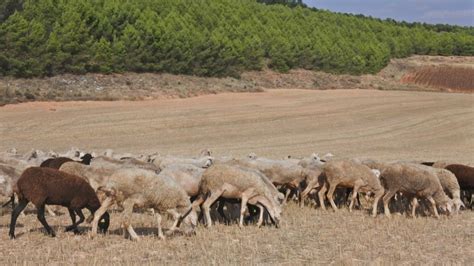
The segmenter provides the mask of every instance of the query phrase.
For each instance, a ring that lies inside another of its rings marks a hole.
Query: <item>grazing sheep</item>
[[[11,198],[10,200],[3,204],[2,208],[6,206],[10,203],[12,204],[12,209],[16,208],[15,207],[15,200],[13,190],[13,188],[19,178],[24,170],[22,166],[18,168],[6,164],[0,163],[0,185],[2,192],[0,192],[0,195]],[[50,216],[56,216],[55,212],[48,206],[46,206],[46,210]]]
[[[257,158],[253,159],[235,159],[227,163],[233,165],[237,165],[257,170],[264,174],[275,186],[279,186],[286,189],[285,202],[287,201],[292,189],[298,193],[303,189],[301,187],[303,182],[307,179],[308,172],[302,167],[290,161],[284,160],[274,160],[263,158]]]
[[[325,161],[321,160],[321,159],[317,153],[313,153],[310,157],[301,159],[298,163],[298,165],[299,165],[306,168],[307,167],[321,167],[324,165]]]
[[[174,223],[168,232],[174,232],[182,221],[192,227],[188,233],[193,233],[197,222],[197,216],[192,207],[191,203],[187,194],[181,186],[173,179],[163,175],[157,175],[153,172],[141,169],[126,168],[118,170],[112,174],[106,183],[97,190],[101,193],[104,193],[106,197],[103,202],[101,207],[97,212],[94,218],[92,230],[92,236],[95,236],[100,215],[106,211],[114,202],[124,209],[121,220],[122,227],[126,228],[132,240],[139,240],[138,236],[131,225],[130,221],[132,212],[134,207],[152,209],[154,209],[158,227],[158,235],[161,239],[165,239],[161,226],[161,214],[168,213],[174,217]]]
[[[460,186],[456,177],[453,173],[445,169],[435,169],[436,172],[442,186],[445,192],[449,197],[450,195],[453,200],[454,205],[456,213],[457,211],[458,213],[461,207],[465,207],[461,199],[461,191]]]
[[[159,173],[162,169],[160,167],[152,163],[145,162],[134,158],[126,158],[122,160],[113,159],[113,158],[102,156],[101,156],[94,158],[91,162],[91,166],[96,167],[116,168],[117,169],[126,167],[131,168],[138,168],[155,172],[155,173]]]
[[[252,153],[254,152],[250,153],[247,155],[247,157],[248,159],[253,160],[257,159],[257,157],[256,153]]]
[[[429,171],[433,171],[439,179],[442,187],[444,191],[453,201],[454,206],[457,213],[461,207],[465,207],[461,199],[461,193],[460,186],[455,175],[451,172],[445,169],[439,168],[435,168],[421,164],[422,165],[418,165],[420,168]]]
[[[166,168],[168,165],[177,164],[192,164],[198,167],[205,168],[207,168],[213,164],[214,160],[214,158],[206,155],[196,159],[192,158],[184,158],[172,156],[159,157],[155,157],[153,161],[152,162],[156,165],[160,167],[162,169]]]
[[[15,168],[11,166],[4,164],[0,163],[0,196],[7,197],[11,199],[6,203],[2,206],[7,206],[11,201],[14,207],[13,196],[13,189],[14,185],[22,173]]]
[[[370,159],[367,159],[360,161],[360,163],[367,166],[372,169],[376,169],[380,171],[382,171],[386,168],[391,165],[391,163],[383,161],[374,160]],[[359,160],[354,160],[354,161],[359,163]]]
[[[80,159],[85,153],[78,149],[79,148],[71,147],[72,148],[68,151],[64,153],[59,153],[61,154],[57,157],[65,157],[70,158],[74,160]]]
[[[381,181],[386,190],[386,193],[383,198],[385,215],[389,217],[391,216],[388,206],[390,200],[397,192],[401,192],[405,195],[408,195],[412,200],[412,214],[413,216],[416,208],[416,197],[424,197],[431,203],[434,215],[438,218],[439,216],[436,206],[437,205],[444,210],[451,212],[452,202],[444,192],[439,179],[434,171],[420,167],[420,165],[405,163],[396,163],[391,165],[382,171],[380,178]]]
[[[60,167],[63,163],[73,161],[72,159],[65,157],[58,157],[56,158],[50,158],[44,161],[40,164],[40,167],[46,167],[55,169],[59,169]]]
[[[78,233],[77,226],[84,221],[83,208],[87,208],[93,215],[100,206],[99,199],[90,185],[81,178],[76,176],[65,173],[55,169],[36,167],[32,167],[25,170],[17,182],[14,191],[19,199],[19,204],[15,208],[12,213],[9,235],[11,239],[15,238],[15,227],[18,216],[30,201],[34,204],[38,210],[37,214],[38,220],[42,223],[48,234],[54,237],[55,235],[54,231],[50,228],[45,219],[44,214],[46,204],[53,205],[60,205],[68,208],[72,221],[72,225],[66,227],[66,231],[71,231]],[[101,230],[105,232],[108,228],[109,222],[109,215],[105,211],[98,220],[105,220],[100,225]],[[79,217],[79,221],[76,222],[76,213]]]
[[[199,155],[201,156],[199,157],[212,156],[212,151],[208,148],[204,148],[206,149],[201,150]]]
[[[210,213],[210,208],[213,203],[221,197],[225,199],[241,199],[241,206],[239,226],[243,227],[243,217],[246,211],[247,203],[258,206],[260,210],[261,215],[263,215],[264,210],[268,211],[273,222],[278,226],[280,221],[281,207],[278,201],[278,193],[273,185],[254,170],[235,165],[217,164],[208,168],[203,174],[199,189],[199,195],[195,202],[193,202],[193,206],[199,206],[201,205],[206,218],[206,226],[211,228],[212,224]],[[259,218],[259,226],[262,223]]]
[[[440,161],[432,162],[423,162],[420,164],[424,165],[429,166],[436,168],[444,168],[449,165],[451,164],[455,164],[455,163],[443,160],[438,160]]]
[[[25,170],[27,168],[33,166],[35,166],[22,159],[8,155],[4,154],[0,154],[0,163],[8,165],[13,167],[19,171],[21,172]]]
[[[461,191],[463,191],[466,195],[468,200],[468,204],[470,204],[472,209],[474,206],[472,202],[472,195],[474,192],[474,167],[467,166],[467,165],[456,164],[452,164],[445,167],[445,169],[446,169],[453,173],[456,177],[460,187]]]
[[[339,186],[353,189],[352,196],[349,207],[349,211],[351,211],[359,191],[362,192],[371,192],[375,194],[375,199],[373,204],[372,215],[375,217],[377,213],[377,205],[379,200],[383,195],[384,190],[380,183],[379,179],[369,167],[350,160],[341,160],[337,161],[330,161],[324,165],[323,169],[327,185],[323,186],[319,193],[321,205],[322,208],[325,209],[323,197],[327,188],[328,190],[327,197],[335,211],[338,209],[333,199],[334,190]]]
[[[73,162],[75,161],[67,157],[54,157],[46,160],[42,163],[41,163],[40,167],[46,167],[54,169],[60,169],[60,168],[64,163],[69,162]],[[93,158],[91,154],[88,153],[79,158],[81,159],[80,163],[87,165],[89,165],[92,158]],[[48,206],[46,206],[46,209],[51,216],[56,216],[55,212]],[[58,210],[56,207],[56,211]]]
[[[194,198],[198,195],[199,189],[199,185],[201,181],[202,175],[204,173],[205,169],[196,166],[192,164],[173,164],[168,166],[161,171],[159,175],[165,175],[169,177],[174,179],[185,190],[189,197]]]
[[[307,166],[304,171],[306,172],[304,182],[306,187],[304,189],[300,194],[300,200],[299,198],[300,206],[301,207],[303,207],[306,199],[311,191],[320,188],[324,183],[324,181],[323,172],[321,168],[316,166]]]
[[[81,163],[77,162],[66,162],[61,166],[59,170],[82,178],[88,182],[92,187],[95,191],[99,187],[106,183],[111,174],[117,170],[118,168],[114,166],[101,166],[85,165]]]

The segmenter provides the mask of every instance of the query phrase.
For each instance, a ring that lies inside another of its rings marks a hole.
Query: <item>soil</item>
[[[322,72],[299,69],[290,71],[286,73],[280,73],[265,69],[261,71],[247,72],[242,74],[240,78],[210,78],[190,76],[153,73],[128,73],[104,75],[100,74],[72,75],[70,74],[44,78],[20,79],[5,77],[0,78],[0,105],[25,102],[37,101],[110,100],[144,100],[170,98],[185,98],[208,94],[214,94],[226,92],[261,92],[267,89],[309,89],[316,90],[339,89],[368,89],[391,90],[430,91],[443,91],[472,92],[471,87],[467,90],[453,87],[451,83],[441,86],[437,83],[423,82],[406,82],[406,75],[412,75],[421,69],[428,67],[452,67],[468,69],[472,72],[474,68],[474,57],[413,56],[405,59],[393,59],[388,66],[376,75],[364,75],[360,76],[346,75],[338,75]],[[472,77],[466,76],[465,79],[472,84]]]

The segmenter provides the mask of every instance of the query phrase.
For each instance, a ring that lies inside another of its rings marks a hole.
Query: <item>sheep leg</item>
[[[45,204],[41,204],[37,209],[37,217],[38,219],[41,223],[47,232],[47,233],[53,237],[55,237],[55,233],[54,232],[50,227],[47,222],[44,215],[45,213]]]
[[[15,232],[16,222],[18,217],[26,207],[28,205],[28,201],[24,199],[23,199],[21,200],[20,200],[18,205],[15,208],[12,213],[10,227],[9,235],[11,239],[14,239],[15,237]]]
[[[73,230],[75,226],[74,226],[76,223],[76,215],[73,209],[69,208],[68,207],[68,211],[71,218],[72,224],[72,225],[66,227],[65,232],[67,232]]]
[[[263,218],[265,209],[263,205],[259,204],[257,205],[259,209],[260,214],[259,212],[259,217],[257,225],[260,228],[262,226],[263,222]]]
[[[377,211],[378,203],[380,199],[383,195],[384,191],[383,189],[380,190],[375,193],[374,203],[373,201],[372,217],[376,217],[377,213]]]
[[[338,211],[336,210],[338,209],[334,201],[333,196],[335,190],[337,186],[337,184],[330,184],[330,185],[327,195],[328,200],[329,200],[332,207],[334,211]]]
[[[355,201],[358,196],[358,191],[363,182],[364,181],[359,180],[355,182],[354,185],[352,192],[351,199],[349,207],[349,212],[352,212],[352,209]]]
[[[318,196],[320,203],[321,208],[324,210],[326,210],[325,203],[325,199],[324,199],[326,191],[327,191],[327,186],[325,183],[321,188],[319,192],[318,191]]]
[[[82,214],[82,210],[79,209],[74,212],[74,210],[71,210],[70,211],[71,219],[73,220],[73,224],[70,226],[66,227],[66,232],[71,230],[75,233],[73,234],[78,234],[80,233],[77,227],[82,223],[84,222],[85,218],[83,212]],[[76,223],[75,219],[75,214],[76,212],[79,217],[79,219]],[[73,216],[74,218],[72,218]],[[72,214],[71,212],[72,211]]]
[[[173,216],[174,221],[168,232],[171,234],[177,229],[179,221],[180,221],[181,215],[175,210],[177,209],[173,209],[166,211],[169,213]]]
[[[285,193],[285,197],[283,205],[286,205],[290,194],[291,194],[291,189],[287,188]]]
[[[224,210],[225,203],[224,200],[221,200],[217,202],[218,204],[217,210],[219,214],[223,218],[225,223],[228,224],[230,223],[230,220],[225,213]]]
[[[427,198],[430,202],[432,206],[433,213],[437,219],[438,217],[439,219],[439,215],[437,209],[435,200],[430,196],[431,197],[427,197]]]
[[[57,214],[53,211],[51,206],[47,205],[45,205],[45,208],[49,215],[53,217],[57,216],[55,215]]]
[[[311,190],[313,190],[314,187],[313,184],[308,184],[308,185],[300,194],[300,207],[303,208],[304,206],[304,202],[307,196]]]
[[[206,227],[209,228],[212,226],[212,222],[210,214],[210,208],[213,203],[223,194],[225,190],[221,189],[221,190],[216,191],[209,196],[204,202],[202,205],[203,210],[206,218]]]
[[[104,215],[108,208],[112,205],[113,201],[111,197],[107,197],[102,203],[100,208],[96,211],[93,217],[92,226],[91,237],[95,237],[97,235],[97,231],[99,220],[101,219],[102,215]]]
[[[123,202],[123,204],[124,210],[122,214],[121,221],[122,219],[122,227],[125,228],[130,236],[131,240],[136,241],[140,240],[138,236],[131,225],[131,222],[130,222],[133,211],[133,206],[135,205],[135,201],[132,199],[128,199]]]
[[[165,240],[165,237],[163,233],[161,222],[162,222],[162,218],[160,214],[158,212],[154,212],[154,213],[156,220],[158,231],[158,236],[161,240]]]
[[[416,209],[419,204],[418,205],[418,201],[416,197],[413,197],[411,201],[412,208],[412,212],[411,216],[414,218],[416,218]]]
[[[239,226],[241,228],[243,228],[243,222],[246,209],[247,209],[248,197],[246,194],[247,193],[243,193],[241,200],[241,207],[240,211]]]
[[[388,206],[390,199],[394,196],[396,192],[394,191],[389,191],[383,196],[384,210],[385,216],[389,218],[391,217],[390,211]]]

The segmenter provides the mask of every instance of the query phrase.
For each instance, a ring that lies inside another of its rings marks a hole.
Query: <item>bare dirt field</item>
[[[445,66],[440,66],[436,67],[424,67],[417,70],[413,72],[407,74],[400,80],[404,83],[413,83],[430,87],[435,87],[452,91],[465,92],[474,92],[474,68],[451,67]]]
[[[216,156],[226,155],[239,156],[254,152],[262,156],[281,158],[287,155],[304,156],[314,152],[330,152],[339,157],[432,160],[444,159],[474,164],[474,94],[361,90],[308,91],[304,90],[271,90],[263,93],[222,94],[185,99],[157,100],[134,102],[92,102],[30,103],[0,107],[0,151],[16,146],[21,152],[36,148],[47,150],[66,150],[73,146],[90,150],[112,148],[117,151],[194,155],[204,148],[211,148]],[[241,229],[236,226],[219,225],[209,230],[199,226],[195,237],[176,236],[162,242],[155,237],[154,218],[146,214],[134,214],[133,223],[143,237],[142,242],[134,243],[122,238],[116,217],[121,214],[112,214],[111,235],[91,240],[85,235],[77,236],[62,232],[69,219],[67,215],[46,218],[59,234],[53,239],[45,236],[34,214],[18,218],[18,240],[9,241],[7,235],[9,215],[0,216],[0,255],[4,264],[46,264],[166,264],[328,264],[445,264],[470,265],[474,260],[474,212],[468,209],[457,216],[435,219],[431,217],[408,218],[404,216],[395,216],[390,220],[380,216],[373,220],[364,209],[348,213],[346,209],[333,213],[307,207],[300,209],[293,203],[284,208],[282,228],[278,229],[272,227],[256,228],[253,224]]]

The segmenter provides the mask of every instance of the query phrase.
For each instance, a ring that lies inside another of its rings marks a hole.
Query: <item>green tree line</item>
[[[264,65],[282,72],[295,68],[300,68],[337,73],[363,74],[377,72],[386,65],[391,58],[405,57],[413,54],[430,55],[474,55],[474,38],[472,28],[455,27],[446,32],[432,26],[421,24],[403,24],[388,20],[381,20],[296,6],[291,8],[285,5],[266,5],[253,0],[143,0],[139,1],[121,0],[6,0],[0,7],[0,75],[25,77],[54,75],[64,73],[82,73],[91,72],[106,73],[130,71],[137,72],[161,72],[207,76],[238,76],[242,71],[263,69]]]

